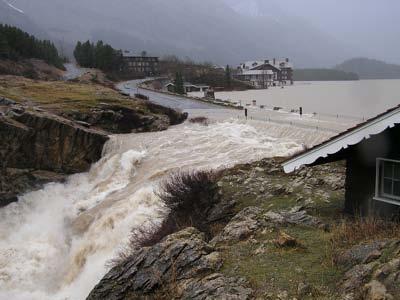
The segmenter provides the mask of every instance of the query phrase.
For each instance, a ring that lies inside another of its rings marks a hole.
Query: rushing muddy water
[[[294,141],[293,127],[290,131],[282,127],[269,127],[239,123],[235,121],[222,121],[213,123],[208,126],[187,123],[173,127],[164,132],[122,135],[113,136],[105,147],[103,157],[98,163],[94,164],[89,172],[71,176],[66,183],[49,184],[41,190],[29,193],[21,197],[19,203],[14,203],[0,210],[0,299],[68,299],[75,300],[84,299],[95,285],[107,271],[106,263],[115,256],[128,240],[130,229],[140,226],[146,226],[146,222],[159,219],[163,211],[163,207],[153,192],[159,180],[169,172],[182,169],[218,168],[267,157],[291,154],[301,149],[300,144]],[[302,135],[296,135],[302,140]]]

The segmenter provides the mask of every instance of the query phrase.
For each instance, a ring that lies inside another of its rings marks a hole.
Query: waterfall
[[[147,221],[160,219],[165,208],[154,193],[159,181],[167,174],[173,171],[183,169],[216,169],[268,157],[289,155],[302,149],[299,142],[294,141],[292,133],[282,127],[262,127],[261,123],[246,124],[231,120],[211,123],[207,126],[187,123],[173,127],[164,132],[118,135],[112,136],[109,142],[105,145],[102,159],[91,167],[89,172],[70,176],[65,183],[49,183],[40,190],[31,192],[21,196],[18,201],[0,210],[0,299],[68,299],[75,300],[84,299],[97,282],[107,273],[106,263],[115,256],[128,241],[130,231],[137,226],[145,226]],[[302,140],[299,131],[293,134]]]

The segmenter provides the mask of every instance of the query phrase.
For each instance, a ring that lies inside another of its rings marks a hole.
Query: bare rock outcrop
[[[16,195],[47,181],[56,181],[62,179],[63,175],[86,171],[95,162],[100,158],[103,146],[108,139],[105,133],[83,127],[69,120],[42,111],[28,110],[21,106],[11,104],[11,102],[1,108],[0,125],[0,207],[16,200]]]
[[[174,234],[169,235],[159,243],[151,247],[140,248],[124,261],[113,268],[107,274],[92,291],[87,299],[91,300],[108,299],[155,299],[173,293],[173,299],[215,299],[223,295],[231,295],[233,299],[247,299],[252,290],[246,288],[244,282],[236,278],[228,278],[214,272],[221,267],[222,261],[220,256],[205,240],[204,234],[193,228],[188,228]]]
[[[93,163],[100,159],[103,147],[108,138],[108,133],[123,133],[166,130],[169,126],[181,123],[187,118],[187,114],[152,104],[147,104],[147,111],[115,105],[102,104],[88,113],[69,111],[58,115],[35,106],[19,104],[13,100],[0,97],[0,207],[8,204],[17,200],[17,195],[35,189],[47,182],[64,180],[65,175],[87,171]]]
[[[343,299],[352,299],[357,300],[361,299],[378,300],[387,300],[396,299],[400,293],[400,241],[374,241],[372,242],[356,246],[342,254],[345,259],[339,259],[338,262],[347,266],[352,263],[356,263],[346,273],[343,279],[339,285],[339,288],[342,292]],[[381,259],[382,253],[385,253],[385,258]]]
[[[215,245],[224,242],[235,242],[246,239],[257,231],[262,225],[262,216],[263,210],[257,207],[247,207],[237,214],[232,219],[218,235],[212,239],[211,244]]]

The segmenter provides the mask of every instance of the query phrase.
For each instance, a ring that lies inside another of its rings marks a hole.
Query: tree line
[[[90,68],[97,68],[104,71],[118,71],[121,65],[122,61],[122,55],[120,50],[117,50],[108,44],[103,43],[103,41],[98,41],[96,44],[92,43],[89,40],[83,43],[79,41],[76,45],[74,52],[74,56],[78,64],[83,67]]]
[[[41,59],[58,68],[63,69],[63,64],[65,59],[60,56],[57,49],[51,41],[47,40],[40,40],[16,27],[4,24],[0,24],[0,59],[6,59],[17,60],[23,58],[34,58]]]

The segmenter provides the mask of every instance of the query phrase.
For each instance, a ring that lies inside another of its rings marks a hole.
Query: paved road
[[[184,111],[202,109],[220,109],[220,107],[216,105],[204,103],[200,101],[192,100],[184,97],[180,97],[151,91],[144,89],[138,88],[138,85],[145,80],[133,80],[118,84],[117,88],[125,93],[129,94],[133,96],[135,93],[139,93],[149,97],[150,101],[160,105]]]

